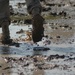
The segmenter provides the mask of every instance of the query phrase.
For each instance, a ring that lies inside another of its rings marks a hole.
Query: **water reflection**
[[[10,48],[8,47],[0,47],[1,51],[1,54],[10,54],[11,52],[10,53]]]
[[[42,51],[33,51],[33,55],[42,55],[43,54]]]

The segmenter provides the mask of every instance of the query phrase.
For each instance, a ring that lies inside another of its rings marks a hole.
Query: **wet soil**
[[[68,24],[58,23],[53,22],[52,24],[51,22],[47,24],[44,24],[45,32],[45,36],[46,40],[44,42],[44,40],[36,44],[35,44],[31,41],[29,40],[25,41],[25,38],[19,38],[15,40],[14,38],[14,40],[20,43],[17,44],[20,46],[12,46],[4,45],[0,44],[0,75],[62,75],[60,74],[65,75],[75,75],[75,25],[71,23]],[[34,49],[34,47],[40,47],[38,46],[43,47],[43,50],[38,49]],[[22,30],[23,34],[25,33]],[[20,34],[19,32],[18,34]],[[20,41],[22,42],[19,42]]]

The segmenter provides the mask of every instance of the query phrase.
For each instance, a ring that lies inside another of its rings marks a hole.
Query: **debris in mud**
[[[23,67],[29,66],[29,63],[27,63],[22,66]]]
[[[43,65],[37,65],[38,69],[43,70],[51,69],[58,68],[60,66],[58,65],[54,64],[56,65],[50,64],[45,64]]]
[[[25,41],[31,41],[32,39],[32,32],[30,31],[26,31],[25,34],[26,32],[27,38],[25,38]]]
[[[47,39],[45,41],[43,38],[42,43],[37,44],[38,47],[32,47],[34,46],[33,42],[32,45],[19,45],[21,44],[17,43],[10,46],[14,46],[19,47],[18,51],[14,51],[15,49],[11,51],[9,48],[9,52],[10,52],[9,54],[12,52],[16,55],[19,54],[19,51],[20,49],[25,51],[20,51],[20,52],[25,52],[20,54],[23,54],[28,52],[28,55],[23,57],[22,56],[16,57],[9,57],[13,55],[11,55],[7,55],[7,57],[3,57],[4,61],[3,60],[0,64],[0,75],[75,75],[75,54],[72,53],[67,55],[68,52],[64,51],[64,55],[63,52],[62,48],[58,53],[62,52],[61,54],[63,55],[57,54],[57,50],[55,51],[54,49],[56,48],[55,45],[60,46],[58,45],[62,44],[66,46],[66,42],[67,43],[71,45],[70,48],[72,45],[75,46],[73,43],[75,43],[74,40],[75,42],[75,18],[74,7],[75,5],[74,0],[67,0],[67,3],[66,0],[63,1],[59,0],[58,2],[55,0],[48,0],[50,1],[40,0],[42,1],[46,1],[43,3],[42,4],[46,6],[43,6],[48,8],[50,5],[51,9],[51,12],[48,11],[49,12],[48,14],[44,12],[43,15],[43,17],[47,15],[49,16],[48,17],[50,17],[50,21],[48,18],[47,21],[48,25],[44,24],[46,29],[45,34]],[[12,33],[11,32],[11,37],[12,39],[16,39],[17,42],[22,41],[24,43],[29,41],[30,44],[31,44],[32,38],[32,29],[30,23],[31,25],[31,21],[30,19],[25,21],[26,20],[20,19],[22,20],[14,21],[14,22],[11,26],[10,24],[10,29]],[[24,15],[20,13],[21,14],[15,14],[10,17],[15,16],[15,18],[20,15]],[[26,2],[22,3],[19,3],[22,8],[24,6]],[[52,19],[53,16],[50,16],[48,15],[51,15],[51,13],[55,16],[54,17],[54,19]],[[41,55],[37,55],[35,54],[38,52],[40,52]],[[15,33],[14,32],[19,29],[21,29]],[[8,69],[10,74],[7,74]],[[69,50],[72,51],[70,52],[74,51],[73,49]],[[23,24],[26,27],[22,27]],[[40,47],[40,45],[42,46],[46,46],[44,47]],[[17,24],[17,25],[15,28],[15,24]],[[33,54],[35,56],[32,56],[32,52]],[[1,54],[1,52],[3,49],[1,50],[0,51]],[[6,52],[8,50],[5,49]],[[27,15],[26,13],[25,17]],[[69,47],[66,48],[69,49]],[[47,73],[44,72],[47,71]],[[48,2],[51,1],[50,3]],[[65,11],[60,11],[63,10]],[[57,15],[57,18],[55,18],[56,17]],[[51,45],[50,47],[48,46]],[[16,0],[18,1],[20,0]],[[46,27],[47,25],[47,29]],[[0,36],[1,38],[1,34]],[[53,49],[52,47],[53,45]],[[73,48],[75,49],[75,47]],[[17,36],[18,35],[20,36]],[[50,52],[52,53],[49,53]]]
[[[7,67],[2,70],[6,70],[11,68],[13,67]]]
[[[72,52],[69,56],[56,54],[54,55],[47,56],[45,55],[36,55],[32,56],[28,55],[23,57],[4,57],[2,58],[6,61],[4,62],[8,65],[5,67],[4,66],[4,64],[0,66],[4,68],[1,68],[0,69],[4,71],[9,71],[7,70],[11,69],[14,71],[12,71],[14,74],[15,71],[13,69],[16,69],[16,74],[17,72],[19,75],[23,75],[21,74],[25,75],[27,71],[28,72],[31,71],[33,73],[37,71],[35,70],[43,70],[43,71],[47,70],[51,71],[52,70],[58,69],[59,70],[64,70],[72,72],[71,71],[73,72],[74,71],[70,68],[74,68],[75,70],[75,66],[73,65],[72,66],[73,63],[72,62],[72,61],[69,60],[75,60],[75,57],[73,57],[73,53]],[[71,64],[69,63],[72,63],[72,64]]]
[[[58,38],[62,38],[60,36],[56,36]]]
[[[1,65],[0,68],[2,67]]]
[[[24,75],[24,73],[22,72],[18,75]]]
[[[53,39],[53,37],[50,37],[50,39]]]
[[[51,55],[47,58],[48,62],[49,60],[58,59],[60,58],[63,59],[65,58],[65,55],[61,55],[55,54],[57,55]]]
[[[12,43],[8,45],[11,46],[20,47],[20,43],[12,42]]]
[[[69,28],[69,26],[68,25],[64,25],[64,28]]]
[[[45,51],[49,50],[51,49],[47,47],[43,47],[37,46],[39,47],[34,47],[33,50],[36,51],[40,51],[38,50]]]
[[[16,32],[16,34],[20,34],[25,32],[24,31],[22,28],[21,30]]]

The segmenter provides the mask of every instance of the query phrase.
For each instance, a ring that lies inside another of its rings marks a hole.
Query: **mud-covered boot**
[[[44,29],[43,24],[44,20],[43,17],[38,14],[36,15],[32,18],[32,27],[33,25],[32,38],[34,42],[36,42],[41,41],[41,40],[44,35]]]
[[[5,44],[11,44],[12,43],[12,39],[10,39],[9,26],[9,22],[10,21],[7,20],[3,21],[2,26],[2,43]]]

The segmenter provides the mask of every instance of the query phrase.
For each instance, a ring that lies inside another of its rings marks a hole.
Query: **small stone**
[[[60,36],[55,36],[58,38],[60,38]]]

